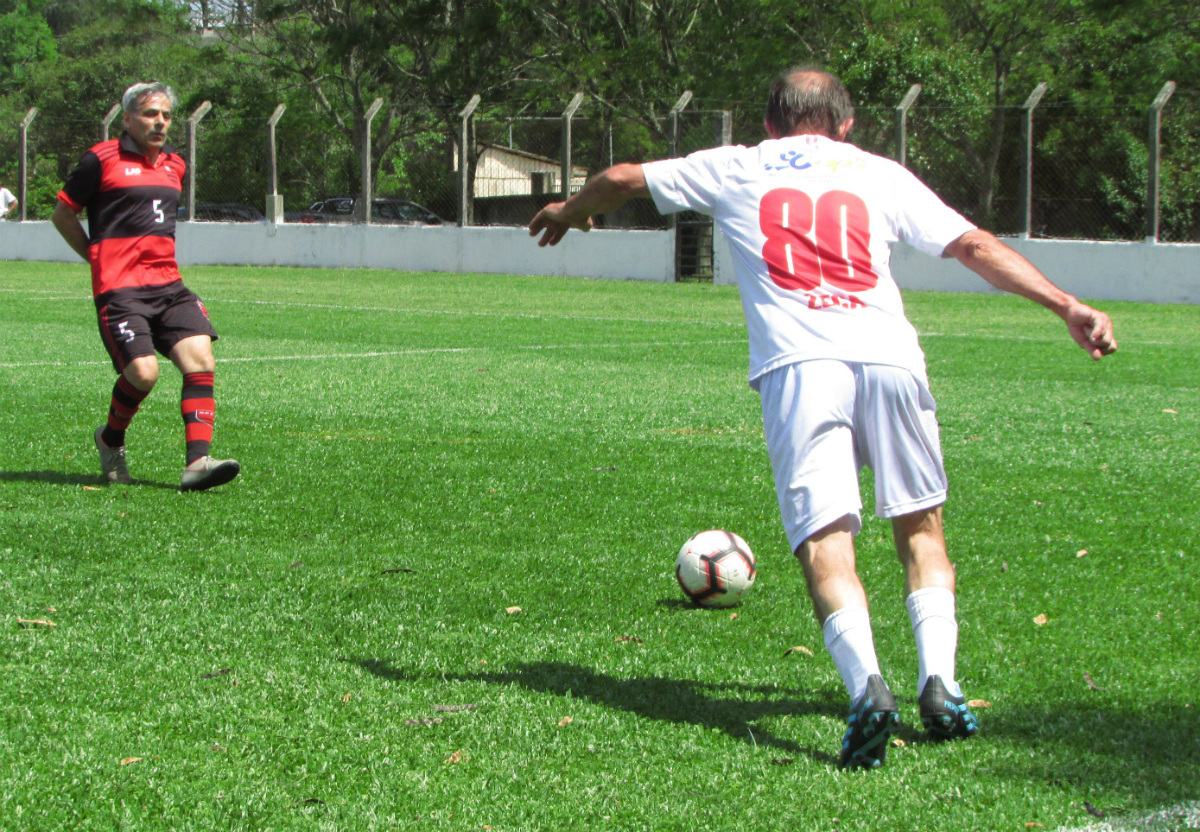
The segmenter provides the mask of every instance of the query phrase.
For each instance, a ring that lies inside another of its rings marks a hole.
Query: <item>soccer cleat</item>
[[[105,426],[101,425],[94,431],[94,439],[99,455],[102,473],[106,481],[111,484],[126,484],[133,483],[126,464],[124,445],[111,448],[103,441],[102,436]]]
[[[209,456],[204,456],[190,464],[183,470],[181,484],[181,491],[197,491],[204,490],[227,483],[236,477],[240,470],[239,462],[232,460],[216,460]]]
[[[968,738],[978,733],[978,724],[974,715],[969,711],[964,697],[951,695],[939,675],[932,675],[928,679],[919,699],[919,710],[922,724],[931,737],[938,739]]]
[[[881,676],[874,674],[869,677],[865,692],[851,708],[848,719],[848,727],[843,739],[839,764],[844,768],[877,768],[885,762],[888,740],[899,719],[897,704]]]

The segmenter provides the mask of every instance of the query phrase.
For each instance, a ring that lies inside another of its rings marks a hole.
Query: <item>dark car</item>
[[[265,222],[266,219],[262,212],[252,206],[238,203],[198,203],[195,205],[194,220],[199,221],[232,222]],[[186,205],[179,205],[176,219],[181,220],[186,220]]]
[[[371,222],[377,224],[414,225],[453,225],[421,205],[404,199],[380,197],[372,199],[372,211]],[[302,223],[347,223],[353,220],[356,197],[332,197],[316,203],[300,214],[298,221]]]

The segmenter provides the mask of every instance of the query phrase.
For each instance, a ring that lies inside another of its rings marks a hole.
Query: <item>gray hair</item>
[[[128,113],[135,112],[144,100],[151,95],[161,94],[167,97],[171,105],[172,110],[176,109],[178,105],[177,99],[172,89],[168,86],[159,82],[139,83],[130,86],[124,93],[121,101],[123,112]]]
[[[793,68],[782,74],[772,85],[769,91],[765,119],[782,136],[793,135],[801,129],[834,138],[838,127],[847,120],[854,118],[854,108],[848,90],[836,76],[817,67],[804,65]]]

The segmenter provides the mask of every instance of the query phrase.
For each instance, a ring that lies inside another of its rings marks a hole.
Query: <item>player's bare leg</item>
[[[183,387],[181,395],[181,413],[185,426],[186,462],[181,479],[181,489],[185,491],[203,490],[226,483],[238,475],[241,466],[234,460],[214,460],[210,454],[215,415],[214,382],[215,360],[212,351],[211,340],[208,335],[196,335],[180,340],[170,352],[170,358],[183,375]]]
[[[842,677],[852,702],[840,756],[841,766],[853,768],[873,768],[882,765],[885,759],[888,739],[898,719],[898,708],[882,677],[874,647],[865,591],[857,574],[851,518],[846,516],[815,533],[802,543],[795,552],[803,568],[815,614],[822,627],[826,647]]]
[[[897,553],[904,568],[906,603],[917,647],[919,666],[918,692],[922,723],[932,736],[941,739],[970,737],[978,731],[977,722],[967,707],[955,676],[958,629],[955,606],[955,573],[947,555],[941,506],[893,518],[893,529]]]
[[[125,484],[133,482],[126,465],[125,432],[141,404],[157,382],[159,370],[156,355],[137,357],[128,363],[114,386],[107,421],[95,430],[94,439],[99,456],[103,476],[110,484]]]

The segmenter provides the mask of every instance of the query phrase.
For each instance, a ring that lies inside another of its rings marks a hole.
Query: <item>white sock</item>
[[[862,607],[847,607],[835,612],[826,619],[823,625],[825,646],[841,675],[852,703],[857,701],[865,691],[869,676],[881,673],[876,654],[868,610]]]
[[[923,690],[930,675],[939,675],[951,695],[961,695],[955,677],[955,660],[957,647],[958,627],[956,620],[954,593],[947,588],[931,587],[914,591],[905,601],[909,614],[917,649],[919,667],[918,694]]]

